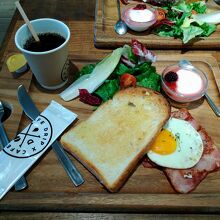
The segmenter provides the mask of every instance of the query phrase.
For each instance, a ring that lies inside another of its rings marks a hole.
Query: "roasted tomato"
[[[120,78],[120,86],[122,89],[133,86],[134,88],[136,85],[136,78],[132,75],[128,73],[123,74]]]
[[[198,13],[194,10],[192,10],[191,12],[192,14],[196,14]]]
[[[166,18],[166,11],[162,9],[157,8],[159,9],[156,10],[157,20],[158,21],[160,21]]]

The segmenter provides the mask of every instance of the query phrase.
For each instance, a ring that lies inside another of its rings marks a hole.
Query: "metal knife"
[[[76,186],[78,186],[85,182],[83,178],[75,166],[66,154],[61,144],[57,141],[55,141],[52,145],[52,147],[58,158],[61,163],[66,171],[71,180],[74,184]],[[38,117],[40,113],[38,109],[36,107],[34,103],[27,92],[24,86],[22,85],[20,85],[17,91],[19,103],[20,103],[23,109],[23,110],[28,117],[33,120],[37,118]]]

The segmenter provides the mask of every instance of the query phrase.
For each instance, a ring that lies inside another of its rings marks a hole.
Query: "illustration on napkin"
[[[39,153],[45,149],[50,141],[52,136],[52,127],[50,121],[45,117],[40,115],[35,120],[20,133],[3,149],[5,153],[13,157],[20,158],[26,158],[31,157]]]

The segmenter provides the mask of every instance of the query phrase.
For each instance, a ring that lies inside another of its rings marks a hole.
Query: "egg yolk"
[[[156,153],[161,155],[165,155],[173,153],[176,149],[177,144],[174,135],[169,131],[165,129],[160,132],[160,133],[156,138],[150,149],[152,151]]]

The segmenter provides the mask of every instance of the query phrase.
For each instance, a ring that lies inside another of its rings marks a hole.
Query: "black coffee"
[[[23,47],[27,50],[29,51],[36,52],[41,52],[48,51],[54,49],[58,47],[65,42],[65,38],[62,36],[58,34],[54,33],[41,33],[43,34],[38,34],[38,36],[40,40],[40,42],[36,42],[33,37],[30,37],[26,42]]]

